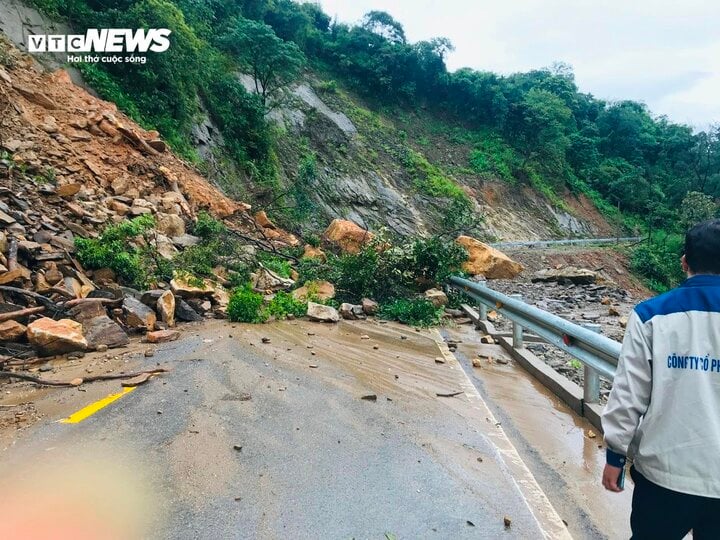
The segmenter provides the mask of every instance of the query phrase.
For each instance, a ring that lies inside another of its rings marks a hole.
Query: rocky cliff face
[[[588,200],[567,195],[561,207],[552,204],[529,187],[475,177],[466,167],[470,149],[442,135],[434,136],[421,133],[422,123],[428,119],[422,111],[406,112],[402,124],[390,115],[373,112],[359,104],[359,100],[341,91],[323,91],[324,83],[312,77],[289,91],[284,106],[271,112],[271,118],[282,130],[278,153],[285,185],[292,186],[298,177],[298,162],[309,153],[314,153],[318,162],[317,173],[306,190],[315,204],[315,215],[322,224],[333,218],[349,219],[366,228],[386,227],[400,235],[427,234],[439,229],[450,204],[450,200],[430,196],[420,191],[403,163],[402,148],[410,148],[422,154],[468,194],[483,222],[475,233],[489,240],[518,240],[581,236],[588,237],[614,234],[614,230]],[[408,136],[408,126],[417,133]]]

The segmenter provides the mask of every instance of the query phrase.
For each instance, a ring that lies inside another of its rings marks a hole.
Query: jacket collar
[[[689,278],[681,284],[682,287],[701,287],[716,286],[720,286],[720,275],[700,274]]]

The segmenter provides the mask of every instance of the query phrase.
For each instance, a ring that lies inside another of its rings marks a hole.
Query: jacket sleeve
[[[602,416],[602,424],[607,451],[607,464],[619,467],[624,466],[629,447],[642,417],[649,407],[652,384],[652,370],[651,329],[643,323],[634,310],[629,318],[616,373],[610,395]]]

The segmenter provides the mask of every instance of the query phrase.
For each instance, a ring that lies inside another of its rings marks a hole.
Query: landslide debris
[[[163,332],[180,321],[196,321],[215,316],[223,317],[228,302],[227,275],[204,279],[176,274],[170,282],[151,282],[157,292],[127,288],[131,268],[142,267],[145,261],[131,257],[143,253],[157,268],[164,268],[187,249],[201,244],[202,239],[190,234],[202,213],[219,218],[247,252],[298,244],[298,239],[268,222],[262,225],[248,213],[249,205],[229,199],[191,166],[174,155],[156,132],[143,129],[111,104],[75,85],[63,69],[47,74],[0,36],[5,60],[0,67],[0,369],[29,363],[31,358],[126,346],[132,332]],[[87,245],[91,264],[114,257],[115,267],[82,266],[78,245]],[[111,228],[117,237],[111,242],[102,235]],[[131,245],[128,253],[112,252],[125,244]],[[153,341],[160,341],[165,334],[151,334]],[[101,245],[107,252],[91,251]],[[132,237],[135,229],[143,233]]]

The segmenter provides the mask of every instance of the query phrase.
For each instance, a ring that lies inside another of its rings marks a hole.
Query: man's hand
[[[618,479],[622,470],[622,468],[606,464],[603,472],[602,481],[602,485],[608,490],[614,492],[621,492],[624,490],[617,485]]]

